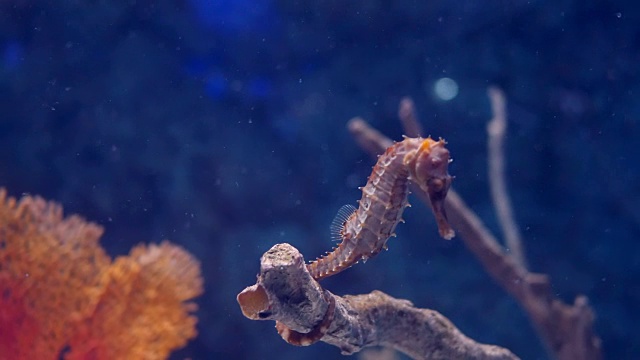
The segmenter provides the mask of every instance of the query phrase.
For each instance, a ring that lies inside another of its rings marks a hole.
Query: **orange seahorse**
[[[362,189],[362,196],[357,209],[349,205],[342,208],[334,221],[341,242],[334,250],[307,265],[310,274],[317,280],[336,274],[352,266],[361,260],[365,261],[379,253],[382,249],[386,249],[386,242],[391,236],[395,236],[394,231],[397,224],[402,221],[402,212],[408,206],[409,183],[413,182],[428,194],[438,227],[439,233],[444,239],[452,239],[455,234],[447,221],[444,205],[445,198],[453,178],[448,173],[448,165],[451,161],[449,152],[443,139],[436,141],[430,138],[407,138],[390,146],[379,158],[366,184]]]
[[[449,152],[443,139],[436,141],[430,138],[407,138],[390,146],[379,158],[366,184],[362,189],[363,194],[357,209],[347,204],[341,208],[332,225],[341,242],[332,252],[308,264],[307,268],[312,277],[317,280],[339,273],[360,261],[373,257],[386,247],[387,240],[394,235],[394,230],[397,224],[402,221],[402,212],[408,205],[409,184],[413,182],[428,194],[440,234],[444,239],[452,239],[455,234],[447,221],[444,205],[445,198],[453,178],[448,173],[448,165],[451,161]],[[276,321],[276,329],[283,339],[292,345],[307,346],[319,341],[327,332],[332,322],[336,305],[332,296],[327,296],[328,307],[324,317],[309,333],[300,333],[289,328],[281,322]]]

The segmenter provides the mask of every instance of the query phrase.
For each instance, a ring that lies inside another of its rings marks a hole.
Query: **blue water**
[[[255,280],[261,254],[278,242],[290,242],[310,260],[332,248],[328,226],[342,204],[356,204],[374,161],[352,140],[345,126],[350,117],[361,116],[393,139],[401,140],[402,131],[396,117],[400,97],[413,96],[427,134],[447,138],[453,159],[454,186],[488,226],[501,238],[486,179],[486,123],[491,115],[485,91],[490,84],[502,87],[508,96],[507,179],[531,270],[551,276],[554,293],[568,303],[581,293],[587,296],[597,316],[595,327],[607,359],[640,359],[640,309],[640,190],[639,184],[640,120],[640,9],[629,1],[489,1],[480,6],[474,1],[184,1],[163,1],[121,5],[117,2],[47,2],[4,1],[0,6],[0,184],[14,195],[31,192],[62,203],[68,213],[78,213],[107,227],[102,243],[112,255],[123,254],[140,241],[158,242],[166,238],[187,248],[201,260],[207,289],[199,300],[199,336],[173,355],[175,359],[340,359],[339,350],[323,343],[300,349],[283,343],[270,322],[256,322],[243,318],[234,296]],[[470,338],[508,348],[524,359],[545,359],[547,355],[524,313],[502,289],[495,285],[459,239],[447,242],[439,238],[430,211],[415,198],[388,251],[322,283],[335,294],[358,294],[378,290],[445,314]],[[445,102],[433,92],[435,83],[449,77],[459,86],[457,96]]]

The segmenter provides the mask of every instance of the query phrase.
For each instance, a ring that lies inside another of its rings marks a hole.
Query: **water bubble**
[[[458,85],[454,80],[450,78],[445,77],[436,81],[434,85],[433,90],[436,96],[440,99],[444,101],[448,101],[454,99],[458,94],[459,89]]]

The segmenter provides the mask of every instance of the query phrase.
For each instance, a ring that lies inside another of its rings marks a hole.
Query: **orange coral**
[[[195,337],[196,318],[191,314],[197,306],[189,300],[202,293],[202,281],[198,262],[183,249],[167,242],[157,245],[135,247],[128,256],[112,261],[99,244],[102,228],[75,215],[63,218],[61,206],[37,197],[25,196],[19,201],[7,196],[4,190],[0,188],[0,359],[147,359],[164,359],[175,349],[184,346],[189,339]]]

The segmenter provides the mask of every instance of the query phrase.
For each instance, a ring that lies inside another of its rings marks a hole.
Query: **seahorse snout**
[[[435,141],[430,138],[424,140],[418,149],[412,162],[411,174],[415,183],[424,191],[428,194],[431,204],[438,226],[440,235],[445,239],[449,239],[453,238],[455,234],[448,223],[444,207],[444,202],[453,179],[448,172],[448,164],[451,162],[449,150],[445,148],[446,142],[442,139]]]

